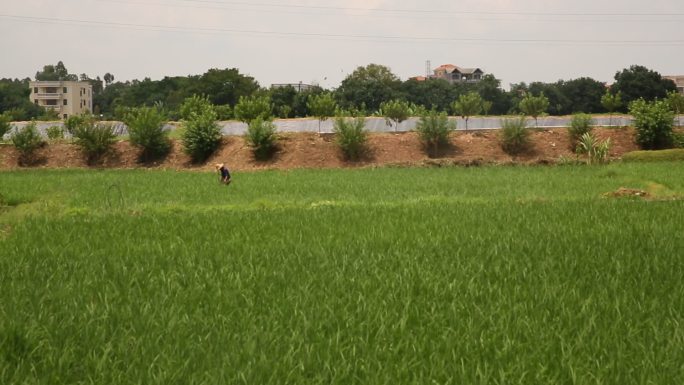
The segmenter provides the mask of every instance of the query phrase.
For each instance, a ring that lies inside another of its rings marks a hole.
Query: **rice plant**
[[[415,168],[268,171],[238,174],[229,195],[215,183],[212,173],[138,170],[20,170],[0,173],[0,200],[8,203],[0,219],[0,384],[167,383],[494,384],[678,384],[684,382],[681,323],[684,307],[681,212],[684,208],[684,172],[677,162],[552,167]],[[647,191],[650,197],[607,198],[605,194],[624,186]]]

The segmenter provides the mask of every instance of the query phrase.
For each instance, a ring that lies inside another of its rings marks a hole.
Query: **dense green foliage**
[[[582,113],[573,115],[570,126],[568,129],[568,133],[570,137],[571,143],[574,148],[577,144],[579,140],[583,135],[592,131],[593,126],[593,120],[592,116],[588,114],[583,114]]]
[[[455,124],[449,121],[447,114],[444,112],[439,112],[432,110],[421,117],[416,127],[420,139],[428,150],[436,154],[440,148],[448,144],[450,132],[456,129]]]
[[[615,74],[615,82],[611,87],[611,93],[621,93],[624,106],[629,106],[631,102],[641,99],[648,101],[652,101],[656,99],[664,99],[669,91],[676,91],[676,84],[671,80],[665,79],[656,71],[650,70],[642,66],[634,65]]]
[[[399,90],[402,83],[397,76],[386,66],[375,64],[370,64],[356,69],[345,78],[335,92],[341,107],[351,110],[354,109],[361,111],[365,110],[372,113],[378,110],[382,102],[396,99],[399,95]]]
[[[357,384],[590,384],[619,385],[678,384],[684,382],[681,320],[684,314],[682,201],[684,174],[678,163],[614,164],[603,167],[530,167],[271,171],[236,175],[229,192],[214,183],[214,175],[200,172],[47,170],[0,173],[0,192],[12,207],[0,215],[0,375],[2,384],[178,384],[233,383],[261,384],[302,383]],[[602,196],[625,186],[650,192],[662,201]]]
[[[185,152],[191,157],[194,162],[200,162],[205,160],[215,152],[220,147],[222,136],[217,122],[217,115],[211,103],[206,99],[197,103],[197,99],[188,99],[187,103],[191,103],[197,108],[189,114],[188,118],[182,121],[182,141]]]
[[[60,126],[51,126],[47,128],[46,129],[46,134],[49,140],[54,141],[64,139],[64,128]]]
[[[502,120],[502,127],[499,134],[502,148],[505,151],[510,154],[517,154],[528,149],[530,142],[530,132],[527,126],[527,122],[524,116],[519,116],[521,117]]]
[[[463,95],[476,92],[482,99],[485,114],[503,115],[521,112],[518,108],[523,94],[546,95],[549,101],[547,112],[552,115],[566,115],[579,112],[590,113],[611,112],[600,101],[606,90],[604,83],[585,77],[548,83],[537,82],[513,84],[510,91],[502,90],[500,81],[492,74],[485,74],[478,83],[457,82],[452,84],[445,80],[433,78],[400,80],[388,67],[376,64],[359,67],[346,77],[336,89],[327,91],[316,85],[273,87],[268,90],[261,88],[254,78],[240,73],[238,69],[211,69],[200,75],[164,77],[161,81],[148,79],[115,82],[113,74],[105,73],[103,82],[98,75],[94,79],[85,74],[69,74],[62,62],[55,65],[46,65],[36,75],[43,79],[76,79],[89,82],[93,87],[94,114],[109,119],[123,119],[130,108],[163,106],[170,120],[182,119],[179,109],[184,100],[193,95],[205,95],[216,107],[218,120],[233,119],[233,109],[242,97],[270,96],[270,114],[283,118],[315,116],[308,103],[310,96],[329,91],[343,109],[367,115],[377,115],[383,102],[399,99],[421,108],[449,112],[453,103]],[[674,84],[656,72],[639,66],[633,66],[616,73],[616,81],[610,93],[627,92],[626,102],[641,97],[651,101],[654,97],[663,98],[668,91],[674,90]],[[48,119],[44,111],[29,100],[28,79],[21,80],[1,79],[0,84],[0,113],[11,110],[14,120],[37,118]]]
[[[677,116],[677,121],[678,127],[682,125],[679,115],[684,113],[684,95],[683,95],[677,91],[670,91],[667,95],[667,101],[671,109]]]
[[[634,117],[634,122],[637,132],[637,143],[644,149],[664,149],[673,146],[673,124],[674,114],[665,100],[658,100],[651,102],[646,102],[643,98],[630,103],[630,114]]]
[[[365,127],[365,118],[361,117],[358,117],[350,119],[345,117],[340,116],[335,119],[334,126],[335,140],[345,157],[350,160],[358,160],[363,154],[367,150],[366,145],[368,136]]]
[[[3,79],[0,79],[0,115],[4,115],[9,116],[10,121],[24,121],[39,117],[44,113],[43,109],[33,103],[29,98],[30,92],[29,83],[30,79]]]
[[[163,129],[166,122],[165,118],[158,108],[152,107],[143,107],[135,109],[127,114],[124,120],[128,128],[129,137],[132,144],[141,148],[143,160],[149,159],[167,154],[171,147],[171,143],[168,137],[168,133]]]
[[[72,132],[75,139],[75,144],[80,147],[89,162],[95,162],[99,160],[104,156],[111,151],[112,147],[116,140],[116,136],[112,125],[107,123],[95,123],[94,121],[86,119],[82,124],[78,125],[75,131]]]
[[[236,119],[248,124],[256,119],[267,120],[271,118],[272,114],[272,107],[268,96],[253,96],[249,97],[241,97],[234,108],[234,115]]]
[[[20,153],[20,161],[25,162],[30,161],[36,150],[45,144],[44,140],[38,131],[35,122],[31,122],[26,125],[16,130],[11,137],[11,141],[14,146]]]
[[[272,121],[268,120],[264,120],[260,117],[258,117],[249,122],[246,134],[246,142],[252,147],[255,158],[261,160],[269,159],[277,147],[277,141],[276,128]]]
[[[12,127],[10,123],[11,123],[11,118],[8,113],[3,113],[1,114],[0,115],[0,141],[2,141],[4,135],[10,131]]]

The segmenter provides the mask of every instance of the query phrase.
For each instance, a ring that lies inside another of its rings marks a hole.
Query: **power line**
[[[613,45],[644,45],[675,46],[684,45],[684,40],[611,40],[549,39],[478,38],[456,37],[403,36],[379,35],[319,33],[294,32],[233,29],[209,27],[185,27],[161,25],[100,21],[16,15],[0,14],[0,17],[25,22],[48,24],[56,24],[95,27],[114,27],[128,29],[148,29],[159,31],[209,33],[234,34],[248,34],[275,37],[296,37],[330,39],[342,39],[375,40],[386,42],[441,42],[482,43],[530,44]]]
[[[177,0],[181,2],[215,4],[246,5],[250,6],[265,7],[293,8],[308,9],[329,10],[338,12],[343,11],[384,12],[409,13],[413,14],[420,13],[436,14],[499,15],[538,16],[596,16],[600,17],[611,16],[617,16],[621,17],[630,16],[644,16],[661,17],[684,16],[684,12],[636,12],[632,13],[624,12],[544,12],[518,11],[482,11],[478,10],[466,11],[417,9],[389,8],[373,8],[351,7],[323,6],[292,4],[261,3],[249,2],[211,0]]]
[[[655,16],[656,14],[582,14],[580,15],[585,17],[598,16],[603,17],[590,19],[563,18],[563,16],[579,17],[580,14],[555,13],[526,13],[522,12],[512,13],[502,12],[498,13],[486,12],[448,12],[420,10],[422,14],[408,13],[397,13],[389,9],[381,10],[373,10],[361,8],[327,7],[297,6],[293,10],[290,6],[271,4],[272,5],[234,2],[215,2],[192,0],[176,0],[186,4],[127,0],[97,0],[95,1],[118,4],[146,5],[195,9],[212,9],[245,12],[275,13],[280,15],[285,14],[313,15],[318,16],[338,16],[341,10],[349,12],[351,16],[362,16],[365,11],[382,11],[386,14],[375,12],[373,17],[409,19],[414,20],[452,20],[456,19],[470,21],[511,21],[520,22],[519,16],[532,16],[536,18],[527,21],[554,23],[558,22],[583,23],[589,22],[596,23],[613,23],[617,22],[644,23],[681,23],[683,19],[664,19],[660,18],[642,19],[624,19],[608,18],[612,16],[623,16],[638,17]],[[658,14],[659,17],[665,16],[676,17],[678,14]],[[270,10],[264,7],[272,7]]]

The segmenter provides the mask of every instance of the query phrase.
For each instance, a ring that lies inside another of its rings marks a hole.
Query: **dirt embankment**
[[[88,164],[78,147],[69,143],[51,143],[38,150],[34,159],[28,167],[41,168],[72,168],[85,167],[130,168],[210,169],[215,162],[226,163],[231,169],[239,171],[264,169],[327,168],[393,165],[458,164],[519,163],[523,164],[554,163],[561,157],[574,157],[566,129],[535,130],[531,135],[532,143],[527,153],[511,156],[501,149],[497,131],[482,131],[460,132],[452,134],[449,148],[431,157],[423,146],[414,132],[400,133],[378,133],[369,135],[368,152],[361,160],[353,162],[345,160],[334,141],[334,136],[329,134],[295,133],[279,133],[279,149],[269,161],[255,161],[251,150],[242,137],[234,136],[224,137],[222,146],[206,163],[193,164],[188,156],[183,153],[181,141],[174,141],[172,150],[166,158],[150,162],[140,162],[139,150],[126,141],[116,143],[112,152],[96,164]],[[594,130],[599,139],[611,138],[610,156],[616,158],[627,152],[637,150],[633,129],[612,129],[598,128]],[[0,148],[0,170],[20,167],[18,153],[10,144],[2,144]]]

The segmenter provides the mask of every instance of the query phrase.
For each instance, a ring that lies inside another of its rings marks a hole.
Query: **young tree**
[[[667,95],[667,101],[673,111],[677,116],[678,126],[681,126],[681,119],[680,114],[684,113],[684,95],[676,91],[670,91]]]
[[[483,101],[479,94],[475,92],[469,92],[469,93],[460,95],[457,101],[452,104],[452,108],[454,112],[464,118],[466,124],[465,129],[468,130],[468,123],[469,117],[475,115],[479,114],[482,110]]]
[[[35,121],[33,121],[22,128],[17,130],[11,137],[12,143],[20,154],[19,159],[20,164],[28,164],[32,161],[36,150],[44,145],[45,143],[37,129]]]
[[[327,93],[317,95],[313,95],[308,99],[307,104],[309,110],[311,114],[319,120],[319,124],[318,131],[320,135],[321,129],[320,131],[321,122],[326,120],[334,115],[337,108],[337,104],[332,95],[333,94]]]
[[[248,124],[253,120],[259,118],[263,120],[270,120],[272,108],[269,96],[256,96],[246,97],[240,97],[239,101],[234,108],[234,116],[241,121]]]
[[[489,115],[489,111],[490,111],[493,105],[493,104],[491,101],[483,100],[482,105],[482,112],[483,112],[485,116]]]
[[[549,106],[549,101],[547,97],[542,93],[538,96],[534,96],[531,94],[526,94],[520,102],[519,107],[520,111],[526,115],[531,116],[535,119],[535,126],[539,127],[538,126],[538,117],[547,111]]]
[[[401,100],[393,100],[384,102],[380,106],[380,110],[382,114],[385,118],[387,125],[391,127],[391,122],[394,122],[395,133],[398,129],[398,125],[409,117],[411,109],[409,103],[405,101]]]
[[[621,94],[619,91],[615,94],[611,94],[609,90],[606,90],[605,94],[602,96],[601,101],[602,106],[609,112],[609,126],[612,126],[612,118],[613,112],[619,109],[622,105],[622,99]]]

